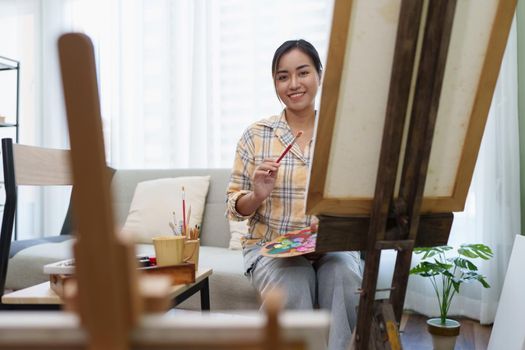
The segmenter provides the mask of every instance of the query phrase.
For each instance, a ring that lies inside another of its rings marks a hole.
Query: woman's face
[[[320,81],[320,77],[316,70],[312,60],[309,56],[298,49],[293,49],[281,57],[278,63],[274,79],[277,94],[289,110],[296,112],[300,112],[310,108],[313,109]]]

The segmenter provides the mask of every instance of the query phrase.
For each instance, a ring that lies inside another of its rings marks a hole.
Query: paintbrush
[[[183,235],[185,236],[187,235],[186,216],[186,211],[185,194],[185,190],[183,185],[182,188],[182,205],[183,215],[182,213],[183,219]]]
[[[173,224],[170,220],[169,225],[172,230],[174,235],[178,235],[178,233],[174,224]]]
[[[191,226],[190,222],[191,214],[191,205],[190,203],[188,210],[187,218],[186,222],[188,227],[190,227],[190,239],[191,237]]]
[[[278,158],[276,161],[276,163],[280,163],[280,162],[284,157],[291,149],[296,141],[303,133],[303,131],[301,130],[299,131],[298,131],[296,135]],[[271,175],[273,171],[269,170],[268,170],[268,175]]]
[[[278,159],[277,159],[276,163],[280,163],[280,162],[284,157],[290,150],[293,146],[293,145],[296,141],[303,133],[303,131],[301,130],[299,131],[298,131],[296,135],[291,142],[282,153]]]

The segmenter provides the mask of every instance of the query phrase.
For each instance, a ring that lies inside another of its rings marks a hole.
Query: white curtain
[[[270,67],[273,52],[282,41],[302,37],[313,42],[323,56],[326,50],[331,17],[332,0],[303,0],[300,7],[295,0],[246,1],[242,0],[158,0],[154,1],[134,0],[107,0],[101,1],[71,0],[65,3],[70,7],[72,28],[86,32],[93,40],[96,48],[107,155],[112,166],[120,168],[207,167],[231,167],[236,143],[244,129],[255,120],[280,112],[281,107],[273,90]]]
[[[517,47],[516,26],[514,21],[509,39],[493,99],[464,212],[455,214],[449,245],[458,246],[463,243],[483,243],[493,248],[494,258],[479,265],[481,273],[486,276],[491,288],[485,290],[479,283],[463,284],[450,309],[450,315],[460,315],[480,320],[484,324],[491,324],[494,320],[503,282],[515,235],[520,234],[520,192],[518,115],[517,72]],[[439,315],[439,309],[429,281],[418,276],[410,276],[405,307],[429,315]]]

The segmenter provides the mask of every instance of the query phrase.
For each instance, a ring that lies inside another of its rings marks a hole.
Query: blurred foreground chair
[[[6,197],[0,234],[0,297],[4,294],[8,272],[8,264],[13,263],[11,277],[7,286],[8,289],[19,289],[41,282],[42,267],[46,264],[72,257],[68,249],[53,249],[57,244],[71,244],[72,237],[71,233],[70,210],[67,212],[62,229],[59,235],[47,236],[40,234],[41,238],[13,241],[13,232],[17,207],[18,186],[72,186],[72,177],[70,163],[70,151],[15,144],[8,137],[2,141],[2,152],[4,176],[4,182]],[[47,306],[9,306],[1,303],[2,309],[13,308],[47,309]]]

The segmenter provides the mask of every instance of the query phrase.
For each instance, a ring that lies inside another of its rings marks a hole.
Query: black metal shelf
[[[20,62],[6,57],[0,56],[0,73],[7,71],[16,71],[16,85],[12,87],[16,89],[15,122],[9,121],[0,123],[0,128],[15,128],[15,142],[19,144],[19,112],[20,90]],[[17,223],[18,215],[16,215],[15,219],[14,240],[17,240],[18,236],[18,227]],[[0,208],[3,209],[3,205],[1,205]],[[1,184],[3,187],[3,180]],[[9,74],[14,74],[12,73],[6,73]]]
[[[0,123],[0,128],[9,128],[11,127],[15,128],[15,134],[16,132],[15,141],[17,144],[19,141],[19,96],[20,74],[20,62],[0,55],[0,71],[16,71],[16,87],[15,85],[16,91],[16,106],[15,111],[16,109],[15,121],[14,123],[10,122]]]
[[[15,70],[19,69],[19,62],[15,60],[0,56],[0,71],[9,70]]]

